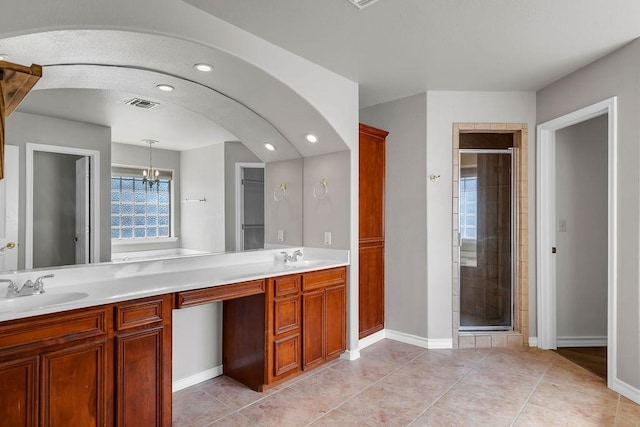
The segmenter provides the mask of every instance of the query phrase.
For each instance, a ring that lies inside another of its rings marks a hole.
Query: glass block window
[[[459,211],[460,225],[460,231],[462,239],[471,239],[475,240],[477,237],[477,176],[472,176],[464,177],[464,176],[460,178],[460,207]]]
[[[136,239],[166,237],[170,237],[171,193],[170,179],[161,178],[159,184],[155,184],[151,189],[143,183],[142,178],[126,176],[112,176],[111,181],[111,239]]]

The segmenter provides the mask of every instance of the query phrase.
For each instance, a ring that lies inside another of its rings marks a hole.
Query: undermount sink
[[[8,299],[0,299],[0,313],[13,312],[21,312],[46,308],[52,306],[60,305],[76,301],[87,297],[88,293],[78,292],[69,292],[67,293],[48,293],[25,296]]]

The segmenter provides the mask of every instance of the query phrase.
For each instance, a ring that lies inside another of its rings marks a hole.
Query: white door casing
[[[5,145],[5,174],[4,179],[0,180],[0,271],[18,270],[18,237],[19,217],[18,213],[19,207],[19,147],[15,146]]]
[[[545,349],[555,349],[557,340],[556,297],[556,258],[551,249],[556,246],[556,196],[555,192],[556,184],[555,170],[556,166],[556,131],[599,116],[608,114],[608,297],[607,376],[609,388],[621,392],[616,385],[617,377],[616,361],[617,357],[617,333],[616,329],[617,307],[617,185],[617,97],[613,97],[537,126],[536,198],[537,260],[537,323],[538,347]]]
[[[90,197],[90,158],[85,156],[76,161],[76,196],[75,211],[76,215],[75,228],[75,264],[85,264],[89,262],[90,258]]]
[[[29,269],[33,268],[33,252],[34,244],[33,225],[33,205],[34,183],[33,168],[34,152],[39,151],[82,156],[86,156],[89,160],[91,174],[96,177],[100,177],[100,152],[96,150],[62,146],[28,143],[26,145],[26,169],[25,180],[26,186],[25,190],[26,194],[25,225],[25,240],[24,244],[25,252],[25,269]],[[88,262],[98,262],[100,259],[100,179],[94,179],[90,181],[89,198],[89,226],[90,230],[89,235],[90,254]]]

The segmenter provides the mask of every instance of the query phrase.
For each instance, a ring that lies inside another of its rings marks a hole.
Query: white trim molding
[[[557,345],[556,292],[556,262],[551,248],[556,246],[555,165],[555,146],[556,131],[599,116],[608,115],[608,295],[608,328],[607,335],[608,359],[607,374],[609,387],[616,391],[621,392],[617,387],[617,316],[617,146],[617,97],[613,97],[537,126],[536,186],[537,272],[537,296],[538,342],[541,349],[555,349]]]
[[[453,342],[452,338],[434,339],[422,337],[402,332],[386,329],[386,338],[412,345],[428,349],[453,349]]]
[[[528,341],[529,343],[529,347],[538,347],[538,338],[536,337],[529,337]]]
[[[607,336],[565,336],[563,337],[557,337],[557,347],[607,347]]]
[[[386,338],[386,330],[384,329],[380,331],[379,331],[368,336],[358,341],[358,346],[360,350],[361,350]]]
[[[92,150],[80,148],[40,144],[26,143],[26,174],[25,178],[26,188],[25,231],[25,269],[33,269],[33,250],[34,246],[33,225],[33,203],[34,181],[33,173],[34,171],[34,155],[35,151],[63,154],[86,156],[90,159],[91,178],[90,185],[90,245],[91,249],[89,262],[100,262],[100,256],[100,152],[96,150]]]
[[[360,351],[361,350],[358,349],[354,350],[347,350],[343,353],[341,354],[340,359],[351,361],[356,360],[360,358]]]
[[[624,396],[636,403],[640,405],[640,389],[633,387],[625,382],[615,378],[613,380],[613,385],[609,381],[609,387]]]
[[[172,392],[176,392],[208,380],[214,378],[223,374],[223,365],[219,365],[212,368],[195,374],[185,378],[173,381],[172,386]]]
[[[361,350],[384,339],[389,339],[400,342],[428,349],[453,349],[453,341],[451,338],[437,339],[431,339],[389,329],[385,329],[359,340],[359,349]],[[347,359],[351,361],[355,359]]]

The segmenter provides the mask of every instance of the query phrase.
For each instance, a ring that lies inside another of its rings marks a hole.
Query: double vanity
[[[43,425],[171,425],[172,355],[172,311],[223,300],[222,354],[224,374],[260,392],[339,356],[346,349],[346,281],[349,251],[288,247],[288,254],[298,249],[304,253],[300,260],[285,262],[280,249],[138,262],[129,262],[16,273],[0,277],[21,283],[52,272],[56,277],[45,279],[45,293],[0,301],[0,419],[8,425],[24,426]]]

